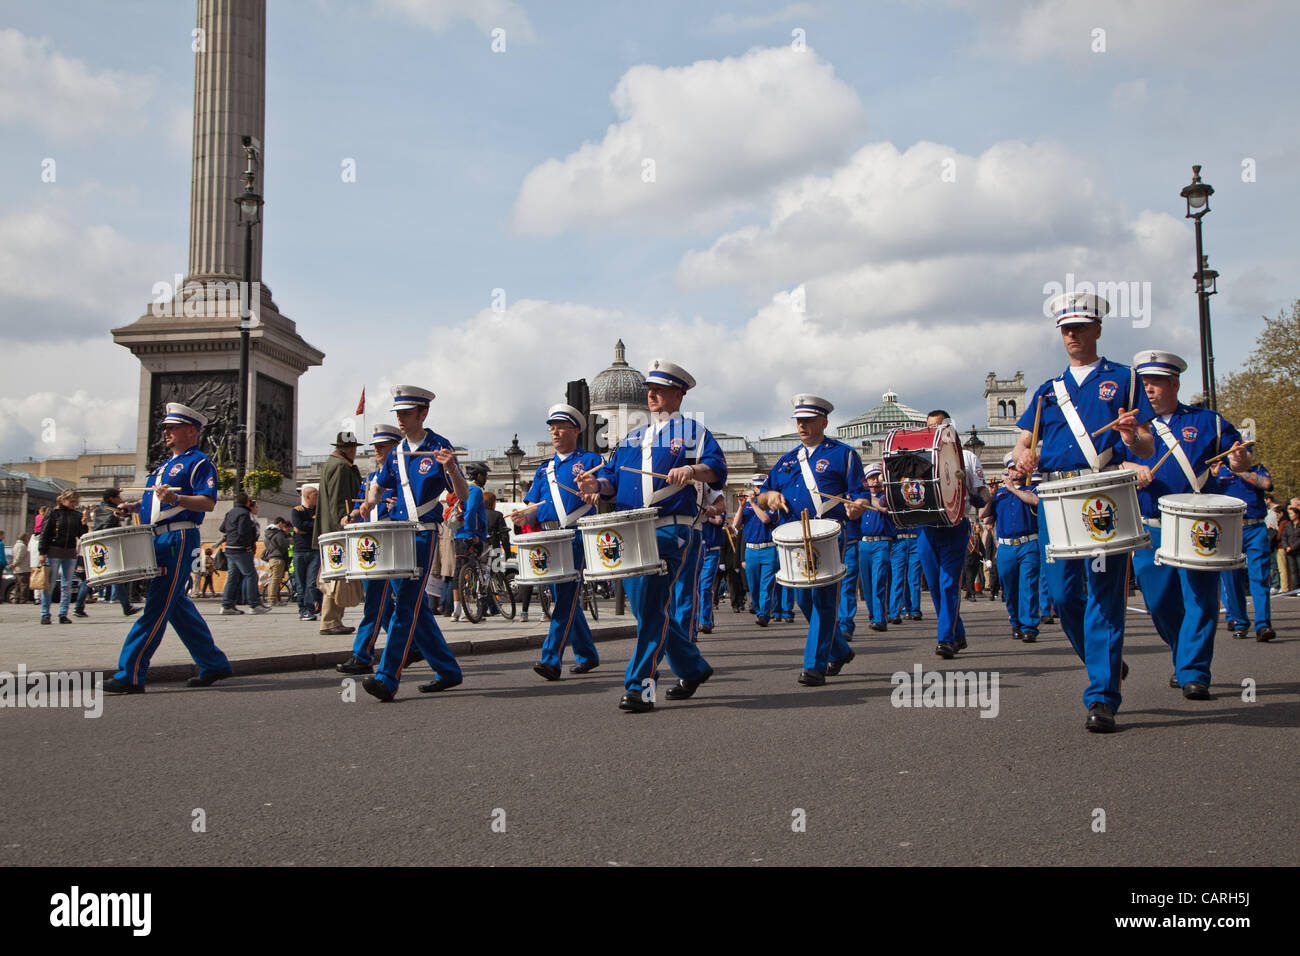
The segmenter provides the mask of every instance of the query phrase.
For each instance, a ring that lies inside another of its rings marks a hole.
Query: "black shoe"
[[[870,623],[870,627],[873,631],[882,632],[887,632],[887,625],[883,623],[875,622]]]
[[[560,668],[543,663],[539,663],[533,666],[533,671],[548,681],[557,681],[561,679],[562,674]]]
[[[59,618],[59,624],[68,624],[72,623],[71,619],[65,615],[61,615]]]
[[[52,625],[52,619],[48,616],[42,616],[40,620],[40,625]]]
[[[1231,628],[1232,639],[1236,640],[1245,639],[1248,635],[1248,630],[1245,628]]]
[[[910,620],[917,621],[923,620],[923,616],[921,612],[915,612],[910,616]]]
[[[897,616],[888,619],[888,624],[898,625],[903,623],[903,620],[901,616]]]
[[[463,678],[453,680],[446,678],[437,677],[435,680],[419,685],[418,690],[422,693],[436,693],[445,691],[460,685],[463,681]]]
[[[81,618],[85,618],[88,617],[87,613],[82,608],[78,608],[73,611],[74,616]]]
[[[124,616],[128,617],[140,612],[141,608],[134,606],[130,606],[123,609]]]
[[[956,654],[957,648],[952,642],[938,642],[935,649],[935,653],[945,659],[952,659]]]
[[[713,676],[713,670],[710,666],[700,679],[694,680],[679,680],[677,685],[668,689],[665,695],[668,699],[675,700],[689,699],[701,685]]]
[[[1181,685],[1180,685],[1178,681],[1176,671],[1169,677],[1169,684],[1170,688],[1175,689],[1179,689]]]
[[[583,663],[573,665],[570,669],[570,674],[584,674],[596,669],[599,665],[599,661],[595,662]]]
[[[966,649],[968,645],[965,637],[960,637],[956,643],[956,650],[960,651]]]
[[[1041,618],[1039,623],[1044,625],[1051,624],[1055,624],[1055,618],[1050,615]]]
[[[186,686],[191,688],[204,687],[210,686],[221,680],[228,678],[233,675],[233,671],[228,671],[207,677],[201,676],[196,676],[191,678],[186,682]]]
[[[711,634],[713,630],[713,625],[702,625],[698,629],[699,633],[707,634]]]
[[[141,694],[145,693],[145,688],[143,685],[131,684],[125,681],[118,680],[114,677],[105,680],[102,686],[102,690],[107,693],[120,694]]]
[[[1183,685],[1182,689],[1183,695],[1186,699],[1193,700],[1210,700],[1211,696],[1208,686],[1203,683],[1194,681]]]
[[[362,682],[362,687],[367,693],[383,702],[392,702],[394,699],[394,694],[385,687],[382,683],[372,676],[366,676]]]
[[[848,657],[838,662],[829,662],[826,671],[826,676],[833,677],[838,675],[844,666],[856,658],[856,654],[851,648]]]
[[[1129,673],[1129,666],[1126,661],[1122,660],[1121,665],[1121,681],[1125,680]]]
[[[1013,629],[1013,640],[1023,640],[1024,636],[1022,632],[1018,629]]]
[[[1117,729],[1113,710],[1102,702],[1096,702],[1090,706],[1085,726],[1087,731],[1095,733],[1113,733]]]
[[[770,619],[766,616],[757,616],[756,621],[757,625],[761,627],[767,627]]]
[[[1032,631],[1026,631],[1022,633],[1022,641],[1025,643],[1032,643],[1037,642],[1037,633]]]
[[[1275,631],[1270,627],[1266,627],[1256,631],[1255,638],[1257,642],[1267,642],[1272,640],[1276,635]]]
[[[354,656],[350,656],[346,661],[336,665],[336,670],[340,673],[352,675],[369,674],[373,673],[373,665],[369,663],[363,662]]]
[[[805,686],[814,687],[824,686],[826,682],[825,676],[814,670],[803,670],[797,679],[798,683]]]
[[[624,694],[619,702],[618,709],[634,713],[643,713],[655,710],[653,702],[644,700],[639,691],[632,691]]]

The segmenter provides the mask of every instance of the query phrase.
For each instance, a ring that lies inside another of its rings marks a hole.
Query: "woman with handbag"
[[[40,550],[39,565],[45,569],[45,587],[42,592],[40,624],[51,625],[50,603],[56,574],[62,578],[58,620],[62,624],[71,623],[68,613],[72,595],[74,569],[79,538],[89,530],[78,507],[79,496],[75,489],[66,489],[58,497],[55,508],[45,517],[40,536]],[[86,616],[80,601],[77,610],[78,616]]]

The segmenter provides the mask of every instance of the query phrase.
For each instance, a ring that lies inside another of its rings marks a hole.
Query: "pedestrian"
[[[1283,532],[1290,524],[1285,508],[1279,504],[1274,510],[1278,519],[1276,541],[1274,546],[1275,554],[1274,566],[1277,570],[1279,593],[1289,592],[1296,584],[1290,578],[1285,549],[1282,543]]]
[[[485,547],[487,523],[483,492],[488,476],[488,468],[484,462],[471,462],[466,465],[465,472],[471,483],[465,503],[463,525],[455,535],[457,559],[453,583],[453,597],[454,601],[453,620],[462,620],[463,607],[459,584],[463,569],[470,560],[478,561]]]
[[[100,504],[95,507],[92,514],[90,530],[95,532],[120,527],[123,519],[128,514],[123,508],[123,500],[120,489],[116,487],[109,487],[103,494]],[[118,601],[123,611],[124,616],[131,616],[140,610],[130,603],[130,583],[120,583],[112,586],[109,599]]]
[[[355,508],[362,483],[361,476],[354,463],[358,441],[352,430],[337,433],[333,451],[322,465],[318,501],[310,546],[319,553],[319,539],[321,535],[343,531],[342,519]],[[342,625],[344,609],[335,598],[337,588],[346,582],[332,580],[322,590],[321,635],[336,636],[353,634],[355,627]]]
[[[51,510],[50,506],[42,506],[38,511],[34,524],[33,534],[39,536],[43,529],[43,524]]]
[[[57,498],[56,507],[45,515],[41,530],[39,564],[46,567],[46,587],[42,593],[41,625],[51,624],[50,606],[56,575],[61,579],[60,587],[59,620],[61,624],[72,623],[68,616],[74,579],[74,570],[79,539],[87,530],[78,507],[79,496],[75,489],[65,489]],[[85,618],[84,606],[77,606],[76,615]]]
[[[1288,580],[1291,587],[1296,587],[1300,579],[1300,508],[1294,505],[1289,505],[1287,511],[1287,522],[1282,532],[1281,545],[1286,559]]]
[[[254,565],[254,553],[259,534],[250,506],[253,502],[246,493],[241,491],[236,493],[233,506],[223,520],[220,529],[225,536],[225,551],[229,569],[222,597],[221,615],[235,615],[245,613],[236,607],[241,591],[245,602],[255,614],[265,613],[271,609],[261,602],[257,587],[257,577]]]
[[[322,595],[316,584],[319,570],[319,551],[313,547],[313,535],[318,499],[318,485],[305,483],[301,488],[299,505],[291,511],[290,519],[293,527],[294,572],[298,588],[299,620],[315,622]]]
[[[31,600],[30,581],[31,567],[30,563],[31,555],[29,544],[30,534],[23,532],[15,543],[11,557],[11,564],[15,576],[16,584],[15,603],[23,604]]]
[[[213,584],[213,578],[215,570],[215,558],[212,546],[205,546],[203,550],[202,573],[200,593],[200,597],[216,594]]]
[[[263,558],[268,565],[267,601],[273,605],[279,605],[284,603],[280,595],[288,559],[289,536],[292,532],[292,526],[286,518],[280,517],[268,528],[264,537]]]
[[[1029,484],[1029,477],[1011,453],[1004,458],[1005,470],[993,497],[982,513],[992,522],[996,532],[994,548],[999,579],[1002,583],[1012,638],[1027,643],[1036,643],[1041,621],[1040,594],[1041,565],[1038,538],[1038,498]]]

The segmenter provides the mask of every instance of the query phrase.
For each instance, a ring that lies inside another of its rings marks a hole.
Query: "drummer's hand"
[[[1227,460],[1230,471],[1238,471],[1246,469],[1246,447],[1237,441],[1231,448]]]
[[[790,509],[788,503],[781,492],[770,492],[768,500],[768,512],[779,511],[786,514],[790,514]]]
[[[849,520],[857,520],[864,514],[868,507],[868,502],[864,500],[856,500],[845,505],[846,514]]]
[[[1114,427],[1120,433],[1125,444],[1132,444],[1136,438],[1139,425],[1134,413],[1121,408]]]
[[[601,497],[598,492],[594,493],[584,494],[581,497],[585,504],[596,505],[600,504]]]
[[[456,455],[454,449],[442,447],[434,450],[433,455],[436,460],[445,470],[456,461]]]
[[[1134,469],[1138,475],[1137,484],[1139,488],[1145,488],[1152,483],[1153,477],[1150,467],[1141,465]]]
[[[369,502],[370,501],[363,501],[357,509],[357,512],[363,521],[368,519],[369,515],[373,509]]]
[[[588,500],[590,496],[594,495],[598,497],[599,491],[599,480],[594,473],[581,475],[577,481],[577,489],[588,503],[594,503]]]
[[[694,480],[695,470],[689,466],[680,466],[670,470],[667,474],[666,479],[668,483],[679,486],[683,486]]]
[[[163,486],[155,489],[155,495],[163,504],[170,505],[176,502],[178,495],[175,489],[169,486]]]

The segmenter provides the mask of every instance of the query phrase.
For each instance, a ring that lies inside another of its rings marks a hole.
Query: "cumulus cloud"
[[[94,395],[81,389],[69,394],[48,391],[34,393],[18,398],[0,398],[0,460],[16,462],[26,458],[41,459],[81,454],[85,450],[110,450],[135,451],[136,401],[132,398],[111,398]]]
[[[513,226],[519,234],[554,235],[573,229],[653,229],[675,232],[715,228],[780,183],[841,161],[866,130],[863,109],[857,94],[834,74],[832,66],[811,52],[783,47],[753,50],[740,57],[699,61],[684,67],[635,66],[622,76],[611,98],[619,119],[598,143],[589,142],[562,160],[550,159],[527,174],[515,204]]]
[[[107,131],[119,134],[138,132],[145,124],[144,105],[153,93],[154,81],[151,77],[110,70],[94,70],[83,61],[65,56],[52,49],[49,39],[29,37],[14,29],[0,29],[0,122],[29,124],[56,138],[69,139]]]
[[[514,40],[531,41],[534,37],[533,29],[526,13],[520,5],[512,0],[374,0],[374,8],[381,13],[436,32],[443,32],[459,20],[470,20],[481,31],[489,34],[495,27],[507,30],[507,42]]]

